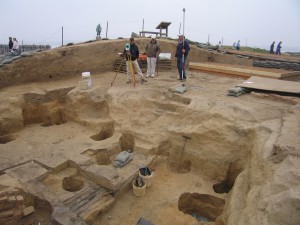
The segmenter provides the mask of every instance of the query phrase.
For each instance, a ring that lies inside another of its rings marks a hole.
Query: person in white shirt
[[[222,49],[222,44],[220,40],[218,44],[218,49],[216,49],[220,52]]]
[[[155,76],[155,72],[156,64],[160,51],[159,43],[157,42],[155,37],[153,35],[151,38],[151,41],[147,44],[145,48],[147,59],[147,73],[146,77],[148,78],[150,75],[153,79]]]
[[[13,51],[18,51],[19,50],[19,46],[18,42],[16,38],[13,38],[13,49],[12,47]]]

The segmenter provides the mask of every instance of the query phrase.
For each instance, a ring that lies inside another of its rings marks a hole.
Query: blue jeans
[[[186,58],[188,57],[184,57],[184,67],[182,61],[182,55],[181,57],[177,57],[177,67],[179,74],[179,78],[182,79],[186,79],[186,74],[185,70]],[[182,68],[183,70],[183,78],[182,75]],[[184,68],[181,67],[183,66]]]

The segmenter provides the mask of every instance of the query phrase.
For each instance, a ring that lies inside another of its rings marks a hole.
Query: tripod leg
[[[131,56],[128,61],[129,62],[129,66],[131,75],[131,79],[133,83],[134,87],[135,85],[135,77],[134,73],[133,64],[131,63],[133,63],[131,59]]]
[[[113,84],[121,67],[122,66],[124,61],[126,60],[124,59],[123,58],[118,69],[111,84],[112,87],[113,85]]]
[[[157,76],[158,78],[158,58],[157,56],[156,65]]]

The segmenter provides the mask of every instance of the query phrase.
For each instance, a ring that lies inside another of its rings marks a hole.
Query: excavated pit
[[[175,225],[205,223],[225,224],[229,221],[238,221],[239,216],[253,224],[261,224],[261,220],[254,221],[247,216],[251,212],[258,212],[254,205],[259,205],[270,215],[281,214],[275,210],[262,207],[274,204],[268,200],[275,196],[266,192],[265,182],[271,185],[275,182],[276,190],[282,188],[279,175],[274,179],[274,173],[287,158],[291,165],[298,165],[290,158],[298,155],[296,147],[283,143],[274,143],[289,134],[288,140],[292,142],[299,133],[296,129],[289,129],[291,124],[297,124],[298,112],[297,99],[272,99],[265,95],[243,95],[238,98],[225,96],[228,89],[243,82],[238,79],[205,74],[188,72],[186,82],[187,92],[179,95],[173,91],[178,85],[176,71],[161,72],[158,76],[142,85],[138,83],[134,87],[126,83],[127,76],[120,73],[112,86],[111,82],[116,72],[102,72],[102,65],[108,66],[116,58],[108,55],[105,63],[98,65],[98,59],[88,67],[82,66],[90,52],[83,57],[78,52],[75,45],[63,50],[59,49],[53,54],[47,53],[43,63],[53,62],[49,68],[56,67],[52,73],[35,72],[27,74],[42,74],[46,79],[53,77],[50,82],[8,88],[0,91],[2,102],[0,106],[0,192],[9,187],[15,187],[29,193],[41,203],[29,201],[25,204],[36,206],[36,219],[33,224],[77,224],[108,225],[121,224],[128,225],[137,224],[141,216],[155,224]],[[139,169],[149,167],[153,176],[144,196],[137,198],[133,193],[131,183],[137,177]],[[81,90],[79,84],[81,72],[91,67],[92,73],[92,89]],[[123,151],[130,151],[134,158],[121,168],[115,168],[113,163],[117,155]],[[95,51],[94,45],[90,50],[97,53],[109,49],[118,49],[124,47],[120,40],[113,48],[108,43]],[[61,66],[77,69],[69,72],[70,80],[54,80],[65,73]],[[198,58],[195,47],[189,57]],[[287,201],[297,199],[292,196],[284,196]],[[274,153],[273,146],[280,146]],[[261,194],[264,198],[255,198]],[[56,63],[57,54],[60,58]],[[76,58],[73,62],[71,56]],[[93,57],[88,62],[97,58]],[[273,162],[277,164],[275,169]]]
[[[172,173],[176,173],[183,174],[188,173],[190,172],[192,167],[191,162],[190,160],[178,161],[174,161],[174,158],[173,161],[169,161],[169,165],[168,165],[170,170]]]
[[[180,196],[178,203],[178,209],[186,214],[189,214],[200,222],[211,222],[216,220],[218,216],[220,216],[224,208],[225,203],[224,199],[218,198],[207,194],[191,193],[185,193]]]
[[[67,93],[72,89],[69,88],[62,89],[50,91],[45,94],[41,94],[31,93],[24,94],[24,104],[22,109],[23,121],[24,125],[27,125],[35,123],[41,123],[41,126],[59,125],[68,122],[64,110],[64,106]]]
[[[105,124],[99,132],[99,133],[96,134],[91,136],[90,138],[96,141],[101,141],[109,138],[113,136],[114,132],[114,124],[112,123],[107,123],[109,124]]]
[[[95,150],[91,149],[89,149],[82,153],[82,154],[87,156],[91,158],[92,162],[97,163],[99,165],[110,165],[112,161],[111,160],[110,158],[111,156],[108,150],[106,149],[99,149]]]
[[[130,183],[135,174],[125,176],[113,170],[112,163],[115,156],[122,151],[130,151],[134,154],[138,151],[146,152],[141,143],[142,136],[134,131],[127,129],[120,133],[120,128],[116,126],[114,121],[104,121],[95,126],[86,124],[86,133],[96,131],[95,135],[87,136],[95,143],[108,143],[107,148],[91,148],[79,151],[82,156],[87,156],[86,161],[81,163],[73,161],[64,162],[55,169],[54,172],[43,178],[43,184],[49,187],[50,191],[55,194],[62,203],[73,212],[85,212],[85,221],[99,221],[106,216],[102,213],[86,213],[87,205],[94,203],[98,196],[106,196],[104,189],[114,192],[119,189],[128,194],[128,185],[119,185],[123,183]],[[226,132],[235,133],[235,139],[240,141],[239,146],[235,146],[234,141],[228,140],[225,134],[220,133],[216,134],[214,130],[206,130],[203,135],[195,133],[189,133],[189,139],[184,139],[185,135],[172,131],[156,148],[150,149],[150,155],[154,153],[156,160],[152,160],[150,164],[138,163],[135,170],[148,165],[156,170],[157,164],[157,158],[162,157],[166,159],[167,173],[182,175],[188,174],[195,179],[200,176],[204,176],[208,179],[219,180],[219,183],[208,182],[206,185],[217,193],[228,193],[231,189],[238,174],[244,169],[243,165],[252,146],[251,142],[254,137],[252,130],[237,134],[235,126],[227,126]],[[25,102],[22,109],[24,125],[40,124],[44,131],[56,125],[75,127],[67,118],[73,118],[72,114],[68,116],[70,104],[66,102],[69,97],[67,96],[71,89],[51,91],[51,94],[24,94]],[[178,207],[180,211],[204,221],[213,221],[221,214],[224,204],[224,199],[217,198],[209,195],[198,193],[189,194],[185,193],[179,197]],[[154,102],[154,106],[160,114],[175,113],[190,104],[190,100],[179,96],[165,94],[168,103]],[[210,156],[198,155],[197,150],[202,149],[206,151],[214,151],[215,148],[221,148],[225,151],[235,151],[241,149],[247,149],[234,159],[227,158],[230,163],[215,167],[215,161]],[[58,141],[51,142],[56,145],[66,142],[62,136]],[[1,143],[6,144],[12,136],[8,134],[7,138],[3,138]],[[212,139],[208,143],[198,140],[205,140],[205,138]],[[149,141],[151,137],[146,136],[143,141]],[[83,119],[79,119],[79,124],[83,124]],[[108,210],[111,206],[106,206],[104,211]],[[203,170],[210,170],[204,175]],[[73,140],[72,134],[68,140]],[[204,207],[208,205],[213,205],[209,208]],[[70,195],[64,192],[75,193]],[[73,101],[73,107],[77,106]],[[61,129],[56,126],[56,130]],[[49,166],[41,165],[46,168]],[[217,119],[222,121],[221,117]]]
[[[132,132],[125,131],[124,133],[123,131],[121,138],[120,136],[119,141],[121,149],[122,150],[124,151],[129,150],[134,151],[135,143],[134,134],[133,136]]]
[[[3,135],[5,136],[1,136],[0,139],[0,144],[5,144],[14,140],[15,140],[15,137],[12,135]]]
[[[84,185],[84,182],[78,178],[74,177],[64,177],[63,180],[62,185],[64,190],[72,192],[78,191],[82,189]]]

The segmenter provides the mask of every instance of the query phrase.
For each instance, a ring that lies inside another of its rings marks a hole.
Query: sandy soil
[[[227,96],[227,90],[245,81],[237,77],[230,77],[189,71],[186,83],[187,92],[180,94],[174,92],[175,88],[182,84],[176,80],[177,76],[176,70],[161,72],[157,78],[148,78],[148,83],[126,84],[127,78],[125,74],[118,74],[112,87],[112,81],[116,73],[109,71],[92,71],[92,89],[82,90],[80,74],[70,68],[64,72],[70,75],[52,79],[48,74],[38,82],[32,82],[4,87],[0,91],[1,104],[0,109],[1,140],[0,147],[0,192],[20,187],[28,199],[27,204],[32,204],[37,208],[35,224],[83,224],[126,225],[136,224],[141,217],[155,224],[167,225],[196,224],[294,224],[299,220],[299,166],[300,102],[299,98],[265,93],[255,93],[245,94],[238,97]],[[151,187],[147,188],[145,196],[138,197],[134,195],[131,183],[137,175],[138,169],[147,165],[154,170]],[[133,160],[122,168],[113,168],[112,162],[118,153],[129,148],[133,151]],[[81,190],[71,191],[64,189],[62,182],[65,177],[77,178],[83,186]],[[86,51],[70,47],[71,51],[66,50],[66,55],[71,52],[77,58],[73,62],[69,59],[69,66],[75,68],[77,64],[78,50],[84,52],[83,56],[87,55]],[[209,222],[200,222],[190,215],[193,212],[206,218],[214,218]],[[63,74],[63,67],[57,67],[55,73],[52,66],[52,74]],[[78,207],[78,200],[89,200]],[[237,59],[241,65],[249,64],[241,59]],[[182,199],[183,193],[190,194],[188,198]],[[192,53],[191,58],[196,57],[202,53]],[[47,61],[44,55],[40,55],[41,61]],[[185,143],[184,135],[190,138]],[[107,57],[113,59],[113,53]],[[57,51],[51,54],[53,58]]]

